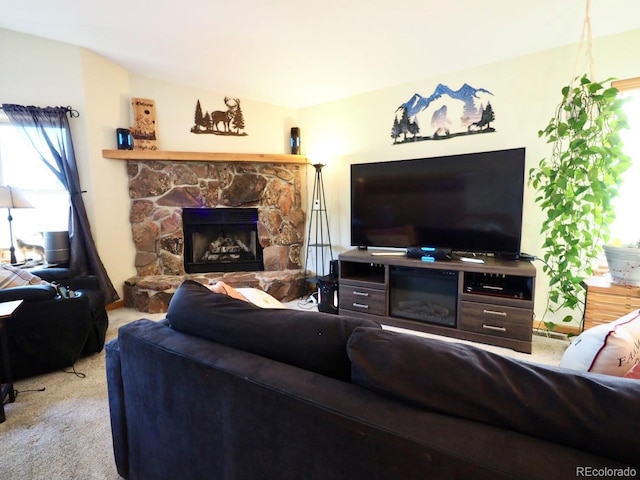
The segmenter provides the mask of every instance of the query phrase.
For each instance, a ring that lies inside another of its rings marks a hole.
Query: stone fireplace
[[[302,208],[301,181],[301,169],[299,164],[251,162],[127,160],[127,169],[131,202],[130,219],[133,239],[136,251],[135,264],[137,275],[125,282],[125,305],[135,307],[143,311],[162,311],[162,305],[166,306],[166,298],[154,308],[152,297],[170,294],[185,279],[194,276],[196,280],[207,284],[222,279],[231,285],[259,287],[281,300],[289,301],[307,293],[302,267],[301,252],[305,234],[305,214]],[[186,233],[183,223],[186,212],[187,219],[204,211],[253,210],[257,217],[254,240],[242,233],[234,232],[237,247],[255,242],[255,257],[261,257],[263,270],[247,265],[231,274],[226,267],[210,269],[200,261],[205,255],[198,250],[218,240],[224,243],[223,231],[199,225],[194,239],[192,229]],[[184,244],[188,233],[190,245]],[[192,263],[193,269],[184,267]]]

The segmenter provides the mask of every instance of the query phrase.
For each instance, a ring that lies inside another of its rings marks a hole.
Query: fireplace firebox
[[[458,272],[446,270],[427,270],[418,268],[400,267],[391,267],[390,274],[390,315],[403,318],[429,323],[433,323],[456,328],[457,308]]]
[[[184,240],[184,267],[186,273],[229,272],[234,271],[259,271],[264,270],[263,256],[263,249],[258,240],[257,228],[258,208],[183,208],[182,213]]]

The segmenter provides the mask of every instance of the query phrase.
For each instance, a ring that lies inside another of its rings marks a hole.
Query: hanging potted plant
[[[622,103],[616,88],[604,86],[612,79],[597,83],[584,75],[562,89],[562,99],[553,117],[544,130],[538,133],[552,145],[551,155],[529,171],[529,182],[537,193],[535,200],[545,215],[541,230],[545,238],[543,244],[543,270],[550,279],[547,312],[570,311],[561,321],[573,322],[576,309],[584,310],[585,291],[580,283],[592,273],[592,263],[601,254],[602,246],[609,240],[610,226],[616,216],[610,202],[617,194],[625,172],[630,165],[630,158],[623,153],[620,131],[628,126]],[[556,323],[545,321],[546,327],[553,331]]]

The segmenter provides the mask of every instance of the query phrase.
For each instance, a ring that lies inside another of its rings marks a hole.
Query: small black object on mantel
[[[291,129],[290,142],[291,150],[291,154],[296,155],[300,154],[300,128],[296,127],[292,127]]]
[[[133,139],[129,129],[121,128],[116,129],[117,142],[117,146],[118,150],[133,150]]]

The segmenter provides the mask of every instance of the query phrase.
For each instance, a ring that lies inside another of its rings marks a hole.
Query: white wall
[[[78,110],[84,106],[84,96],[83,78],[79,61],[80,57],[80,49],[65,44],[6,30],[0,28],[0,60],[2,67],[2,74],[0,74],[0,103],[12,103],[24,105],[37,105],[48,106],[71,105]]]
[[[157,123],[158,150],[239,153],[265,153],[276,154],[289,153],[289,142],[290,128],[296,125],[295,121],[296,112],[287,108],[240,98],[241,107],[245,121],[245,136],[226,136],[210,134],[194,134],[189,131],[194,124],[194,116],[197,99],[199,100],[203,111],[225,110],[224,97],[234,98],[233,92],[216,92],[185,86],[168,83],[144,77],[131,76],[131,97],[149,98],[155,100]],[[133,124],[132,113],[129,121]]]
[[[78,161],[92,166],[80,179],[84,189],[88,190],[84,197],[88,211],[93,212],[90,218],[92,233],[102,261],[116,289],[122,298],[123,281],[135,274],[135,250],[133,244],[129,219],[130,202],[128,191],[128,179],[126,169],[126,162],[106,159],[102,157],[102,150],[106,148],[115,148],[115,128],[128,126],[129,92],[129,76],[128,72],[90,51],[82,50],[82,62],[86,103],[83,116],[86,120],[89,149],[86,156],[79,157]]]
[[[155,99],[158,119],[159,148],[165,150],[265,153],[287,153],[290,126],[300,126],[302,134],[302,151],[314,162],[327,163],[323,176],[335,255],[351,248],[349,237],[349,164],[354,163],[443,155],[525,146],[527,150],[527,169],[549,153],[547,145],[537,137],[537,132],[545,126],[560,98],[560,90],[574,75],[587,70],[583,61],[574,73],[578,45],[553,50],[394,87],[308,108],[298,111],[241,98],[248,136],[243,138],[193,134],[189,132],[193,122],[195,103],[199,98],[204,110],[223,109],[223,96],[234,97],[234,92],[213,92],[132,75],[110,62],[81,48],[0,29],[0,64],[16,66],[0,75],[0,102],[41,105],[70,105],[80,111],[81,117],[71,121],[82,181],[93,231],[103,261],[116,288],[120,293],[125,279],[135,274],[133,244],[128,220],[129,204],[125,161],[102,159],[101,149],[115,149],[115,129],[131,125],[130,97]],[[495,133],[435,142],[393,145],[390,133],[395,109],[414,93],[429,93],[440,82],[455,88],[465,82],[488,89],[495,95],[491,102],[496,114]],[[640,48],[640,30],[595,41],[596,70],[599,77],[626,78],[640,76],[640,68],[635,54]],[[528,188],[525,194],[523,251],[541,254],[540,211],[533,201],[533,192]],[[540,317],[544,311],[547,283],[538,267],[536,314]],[[310,189],[313,181],[313,169],[308,169],[307,180]]]

